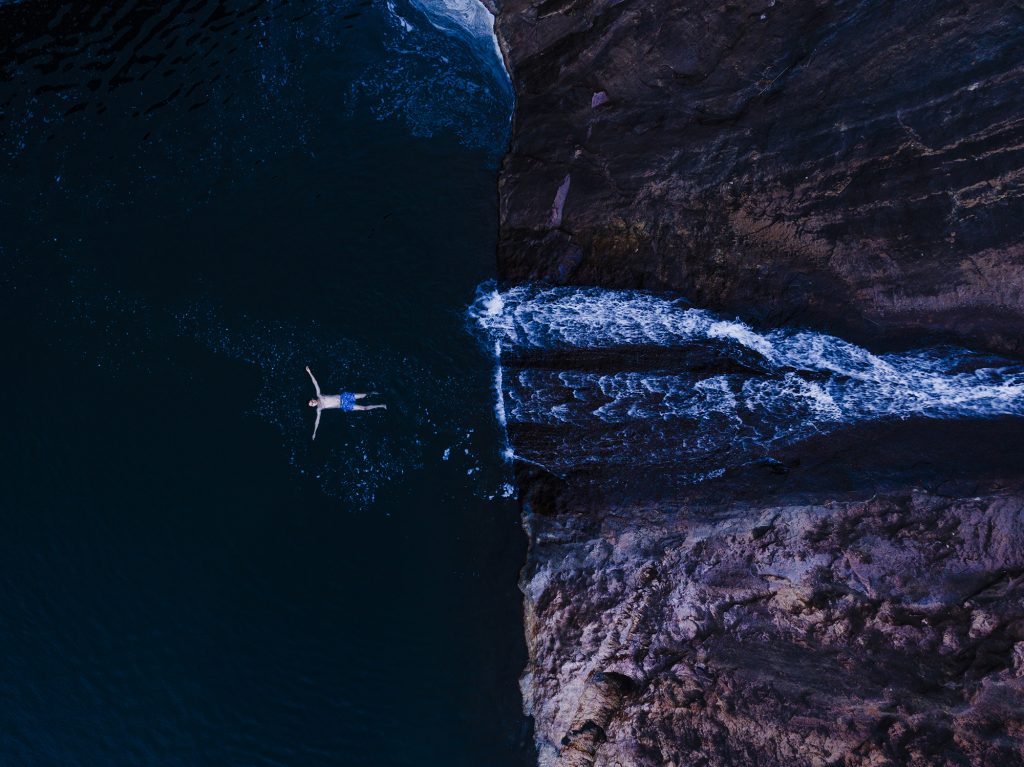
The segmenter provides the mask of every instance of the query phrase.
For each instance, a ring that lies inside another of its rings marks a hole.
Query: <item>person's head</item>
[[[318,403],[317,399],[313,398],[308,401],[309,408],[310,407],[317,407]]]

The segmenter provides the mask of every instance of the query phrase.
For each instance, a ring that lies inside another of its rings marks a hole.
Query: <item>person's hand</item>
[[[311,372],[309,367],[308,364],[305,368],[306,372]]]

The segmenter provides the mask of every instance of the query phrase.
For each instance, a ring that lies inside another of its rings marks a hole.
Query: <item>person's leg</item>
[[[370,392],[368,393],[356,393],[353,395],[355,399],[359,400],[369,396],[373,396],[379,392]]]
[[[355,405],[352,409],[359,411],[364,411],[376,409],[387,409],[387,406],[383,404],[376,404],[374,405]]]

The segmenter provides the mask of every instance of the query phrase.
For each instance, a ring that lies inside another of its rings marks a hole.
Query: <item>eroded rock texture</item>
[[[541,765],[1015,765],[1024,763],[1024,501],[1017,490],[994,489],[966,500],[913,489],[858,500],[829,498],[768,505],[741,503],[711,510],[682,503],[677,508],[576,509],[560,515],[528,514],[535,550],[523,578],[532,660],[523,687],[536,720]]]
[[[1018,0],[916,2],[800,0],[717,2],[628,0],[501,0],[497,26],[517,91],[514,138],[501,178],[502,230],[499,265],[504,279],[676,289],[706,308],[735,312],[768,323],[821,323],[855,338],[923,332],[1005,352],[1021,352],[1024,311],[1024,43],[1024,5]]]
[[[1012,354],[1024,352],[1024,4],[1016,2],[762,0],[736,3],[643,0],[495,0],[496,28],[518,92],[513,141],[501,175],[500,276],[505,280],[677,290],[702,307],[741,315],[759,325],[807,324],[869,344],[918,344],[942,340]],[[689,494],[643,493],[595,492],[524,469],[521,478],[532,551],[523,575],[530,663],[523,680],[526,708],[535,718],[541,765],[583,766],[1024,765],[1024,448],[1005,458],[1012,422],[994,430],[936,434],[903,445],[896,437],[921,425],[904,424],[823,459],[820,444],[795,448],[790,470],[808,481],[801,488],[741,473]],[[934,443],[948,452],[937,464],[920,457]],[[863,454],[876,457],[875,465],[847,473]]]

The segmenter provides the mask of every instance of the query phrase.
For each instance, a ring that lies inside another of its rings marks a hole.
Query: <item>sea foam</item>
[[[758,445],[767,449],[843,425],[879,419],[936,418],[982,418],[1024,415],[1024,364],[953,347],[937,347],[880,355],[834,336],[807,330],[781,329],[760,331],[740,321],[723,318],[674,298],[653,293],[582,288],[521,286],[503,292],[483,288],[469,313],[495,350],[498,411],[503,426],[563,427],[594,438],[589,448],[586,438],[514,446],[516,453],[550,465],[566,466],[610,459],[616,450],[634,460],[646,451],[660,460],[691,448],[697,454],[718,454],[738,446]],[[642,435],[645,444],[615,443],[615,435]],[[594,370],[587,353],[608,351],[599,370]],[[700,365],[689,366],[689,348],[701,346]],[[668,365],[653,351],[678,350]],[[616,360],[629,360],[628,369],[614,370]],[[652,360],[649,369],[644,369],[645,354]],[[552,352],[561,365],[551,366]],[[530,364],[542,354],[543,364]]]

